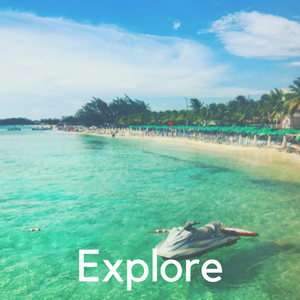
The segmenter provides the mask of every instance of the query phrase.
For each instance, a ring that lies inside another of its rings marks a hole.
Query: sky
[[[96,97],[108,102],[126,95],[133,99],[143,100],[151,106],[152,110],[185,109],[186,98],[197,98],[207,104],[214,102],[227,102],[239,95],[251,96],[255,101],[263,94],[275,88],[287,88],[300,74],[300,10],[298,1],[264,0],[239,1],[233,0],[191,0],[187,1],[171,0],[130,0],[126,1],[116,0],[56,1],[42,0],[0,0],[0,118],[25,117],[33,119],[50,118],[72,115],[85,103]]]

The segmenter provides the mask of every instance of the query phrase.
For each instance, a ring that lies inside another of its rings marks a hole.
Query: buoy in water
[[[158,230],[148,231],[145,233],[168,233],[171,231],[168,229],[156,229]]]

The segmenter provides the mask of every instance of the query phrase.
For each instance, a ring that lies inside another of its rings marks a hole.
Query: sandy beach
[[[117,134],[114,138],[121,139],[132,139],[152,141],[154,143],[164,143],[178,148],[179,147],[185,148],[185,150],[202,153],[211,154],[234,158],[246,161],[250,163],[265,166],[277,166],[290,168],[294,170],[299,170],[300,164],[300,156],[292,153],[280,152],[273,147],[267,148],[261,148],[250,146],[242,146],[218,144],[200,141],[191,139],[183,138],[139,136],[121,136]],[[111,135],[88,132],[72,132],[70,133],[98,136],[109,138],[112,138]]]

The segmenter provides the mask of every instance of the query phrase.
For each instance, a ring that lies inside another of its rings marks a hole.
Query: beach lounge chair
[[[297,150],[296,149],[292,147],[288,147],[285,151],[288,153],[293,153]]]
[[[280,147],[276,149],[277,151],[281,152],[285,151],[290,148],[291,144],[289,141],[287,144],[287,147]]]
[[[265,141],[258,140],[257,143],[257,147],[267,147],[267,142]]]

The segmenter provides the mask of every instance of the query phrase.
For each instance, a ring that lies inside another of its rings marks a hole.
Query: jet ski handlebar
[[[185,221],[185,224],[184,229],[189,230],[191,230],[193,225],[201,224],[199,223],[201,222],[193,221]]]

